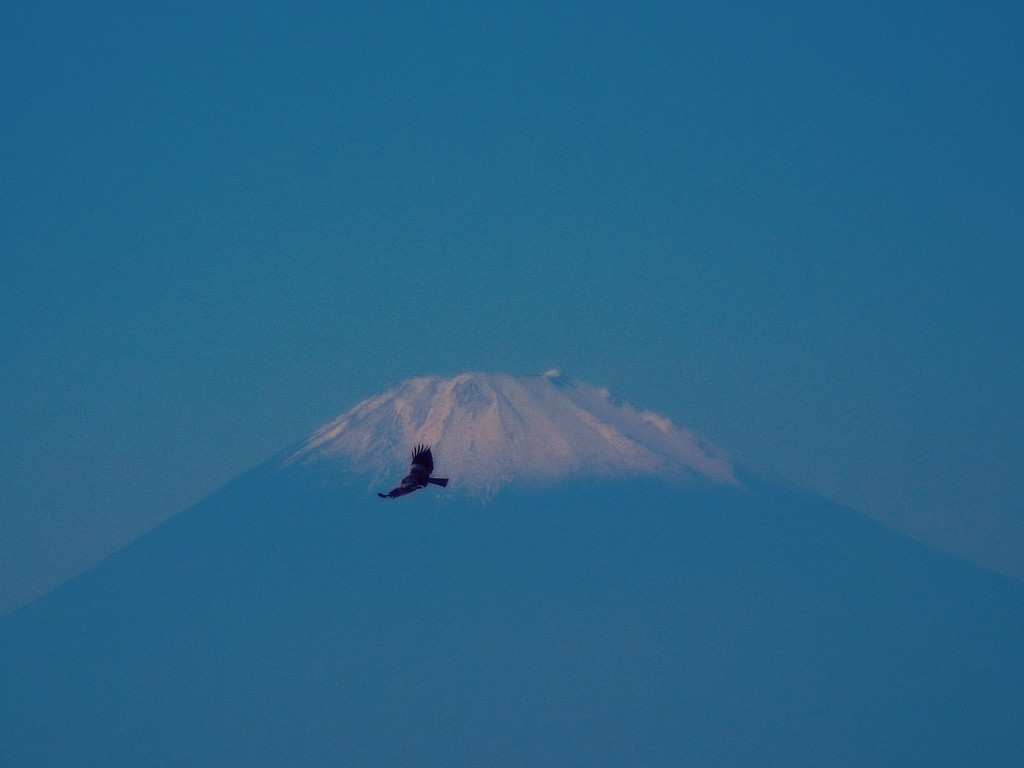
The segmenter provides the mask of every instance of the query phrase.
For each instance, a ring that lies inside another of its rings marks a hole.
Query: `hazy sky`
[[[460,4],[271,2],[249,3],[64,3],[40,1],[0,9],[0,426],[0,610],[90,563],[390,383],[423,373],[452,374],[471,369],[536,375],[554,366],[690,427],[756,468],[780,475],[930,539],[1024,576],[1024,11],[1019,3],[565,3]]]

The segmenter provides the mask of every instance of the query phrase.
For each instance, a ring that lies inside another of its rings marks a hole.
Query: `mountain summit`
[[[356,473],[373,475],[375,480],[390,475],[406,461],[410,447],[422,443],[433,446],[439,472],[451,477],[451,488],[487,496],[513,481],[537,485],[575,477],[615,477],[656,476],[664,479],[709,481],[715,484],[736,484],[733,466],[724,452],[664,417],[617,400],[607,390],[568,379],[554,369],[541,376],[528,377],[470,372],[450,378],[431,376],[410,379],[364,401],[314,432],[285,462],[315,465],[333,461]]]

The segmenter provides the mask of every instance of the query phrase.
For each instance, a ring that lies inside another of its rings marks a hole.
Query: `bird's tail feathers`
[[[436,478],[430,477],[427,482],[433,484],[441,486],[446,487],[448,483],[448,478]]]

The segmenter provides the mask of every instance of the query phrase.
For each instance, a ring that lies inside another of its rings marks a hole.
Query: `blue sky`
[[[0,425],[0,603],[31,593],[96,559],[390,383],[415,375],[479,369],[533,375],[555,366],[692,428],[755,467],[790,479],[935,542],[1023,575],[1024,296],[1024,14],[1015,3],[901,3],[720,3],[550,4],[288,3],[39,3],[0,10],[0,253]]]

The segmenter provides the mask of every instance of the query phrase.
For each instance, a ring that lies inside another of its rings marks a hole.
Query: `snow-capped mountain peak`
[[[436,474],[451,478],[450,489],[486,495],[511,482],[546,483],[581,476],[627,477],[649,475],[672,479],[701,479],[720,484],[736,484],[733,467],[725,453],[660,415],[616,400],[607,390],[565,378],[555,369],[540,376],[528,377],[471,372],[448,378],[429,376],[410,379],[365,400],[314,432],[286,461],[290,464],[340,463],[347,470],[383,479],[406,467],[411,446],[421,443],[433,446]]]

